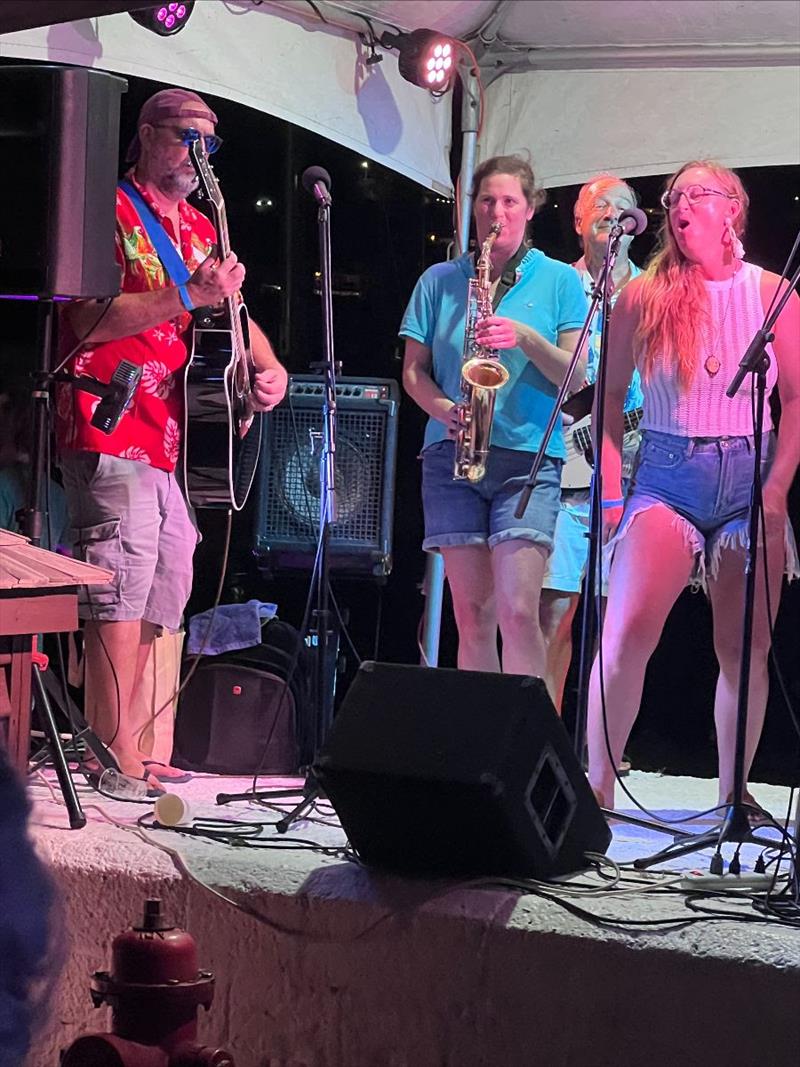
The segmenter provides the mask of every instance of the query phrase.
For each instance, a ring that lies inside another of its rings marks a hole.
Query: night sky
[[[306,166],[321,165],[331,173],[335,351],[346,375],[400,379],[401,345],[395,334],[414,281],[427,265],[445,258],[452,229],[452,204],[407,179],[307,131],[225,100],[205,97],[217,113],[224,145],[213,162],[226,199],[232,246],[247,266],[246,297],[250,313],[265,328],[290,373],[307,373],[309,363],[321,357],[320,301],[313,288],[318,259],[315,204],[298,183]],[[702,596],[686,593],[680,598],[649,670],[643,706],[629,749],[636,767],[713,775],[715,771],[711,711],[715,673],[708,608]],[[349,632],[360,657],[418,663],[417,628],[423,604],[419,589],[424,570],[417,456],[426,417],[406,398],[400,408],[393,574],[385,584],[334,575],[333,584],[341,608],[349,613]],[[799,167],[745,168],[739,172],[751,197],[750,225],[745,243],[749,259],[780,272],[800,226]],[[237,520],[225,599],[240,595],[278,602],[281,618],[300,624],[309,575],[262,577],[252,559],[254,510],[249,507]],[[798,744],[777,686],[773,683],[767,725],[753,778],[797,781]],[[533,221],[534,244],[555,258],[573,260],[579,253],[571,212],[579,187],[550,189],[547,202]],[[34,317],[30,307],[4,302],[0,365],[3,382],[21,375],[36,356]],[[793,706],[800,709],[800,581],[784,595],[776,628],[776,652]],[[208,512],[200,517],[205,539],[199,548],[190,614],[211,605],[218,579],[223,517]],[[651,248],[660,213],[658,202],[664,175],[632,180],[651,219],[650,229],[633,246],[633,259],[643,264]],[[131,77],[122,105],[121,150],[131,138],[140,104],[162,85]],[[455,634],[447,602],[440,665],[454,666]],[[800,531],[800,488],[796,479],[790,506],[796,530]],[[347,664],[338,692],[344,692],[356,664],[352,651],[345,648]],[[25,180],[2,160],[13,200],[13,180]],[[535,170],[536,145],[530,146]]]

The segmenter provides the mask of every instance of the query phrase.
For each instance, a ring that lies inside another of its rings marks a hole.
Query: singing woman
[[[510,378],[497,392],[486,475],[478,482],[453,479],[469,279],[475,276],[473,257],[469,253],[427,269],[416,283],[399,331],[405,339],[403,379],[407,393],[429,415],[422,454],[422,490],[425,525],[424,550],[442,552],[458,631],[458,667],[465,669],[499,672],[498,627],[502,641],[502,671],[543,676],[546,651],[539,623],[539,599],[545,563],[551,550],[560,497],[560,471],[565,454],[560,425],[547,447],[547,454],[522,520],[515,519],[514,511],[586,315],[587,303],[579,277],[570,266],[550,259],[527,242],[527,228],[542,197],[529,163],[517,156],[488,158],[475,172],[472,191],[477,246],[481,249],[495,223],[502,227],[491,248],[490,284],[493,297],[505,272],[495,313],[478,320],[474,338],[478,345],[498,351]]]
[[[688,162],[668,182],[662,200],[665,211],[659,249],[644,274],[626,286],[615,308],[610,334],[602,457],[603,527],[612,560],[602,643],[602,690],[599,658],[593,666],[589,706],[589,778],[601,805],[614,808],[614,769],[639,709],[646,668],[673,603],[687,583],[706,589],[712,607],[714,647],[719,666],[715,703],[721,805],[733,798],[735,735],[742,639],[748,512],[753,481],[753,395],[749,377],[732,399],[725,393],[775,294],[780,278],[742,258],[749,199],[736,173],[709,161]],[[780,431],[774,435],[768,404],[765,408],[762,471],[767,564],[772,614],[776,614],[784,575],[798,577],[797,552],[787,518],[787,495],[800,460],[800,301],[795,293],[776,324],[774,342],[768,347],[767,391],[778,389],[781,405]],[[759,551],[744,771],[746,780],[761,732],[768,694],[767,658],[770,644],[764,562]],[[644,392],[643,440],[633,484],[622,510],[620,475],[623,401],[634,366],[641,372]],[[603,718],[604,704],[611,755],[609,760]]]

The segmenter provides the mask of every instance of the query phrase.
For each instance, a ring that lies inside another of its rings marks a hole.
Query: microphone
[[[323,168],[319,166],[311,166],[304,171],[301,178],[302,185],[314,198],[320,206],[326,207],[331,205],[331,196],[330,192],[331,180],[329,173]]]
[[[644,232],[648,224],[647,214],[641,209],[635,207],[622,211],[612,231],[616,235],[632,235],[636,236]]]
[[[118,365],[110,381],[101,395],[101,399],[91,418],[91,425],[106,434],[112,434],[117,427],[124,413],[130,405],[142,375],[142,367],[123,359]],[[75,383],[80,389],[82,380],[78,379]]]

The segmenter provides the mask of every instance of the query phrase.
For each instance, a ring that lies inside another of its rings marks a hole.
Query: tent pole
[[[457,250],[459,254],[468,248],[472,203],[471,188],[476,156],[480,106],[477,72],[467,63],[459,63],[459,74],[462,84],[462,98],[461,119],[462,141],[461,166],[458,189],[460,223],[457,235]],[[426,555],[426,562],[423,593],[425,599],[420,646],[422,664],[431,667],[438,665],[444,583],[444,565],[441,553],[429,551]]]

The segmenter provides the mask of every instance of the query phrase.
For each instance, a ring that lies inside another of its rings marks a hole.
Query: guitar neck
[[[588,451],[592,443],[591,416],[587,416],[572,428],[571,439],[577,451],[584,453]],[[637,429],[643,415],[643,408],[637,408],[624,413],[623,424],[623,432],[628,433]],[[569,439],[569,427],[564,436]]]
[[[623,422],[623,431],[626,433],[637,429],[643,415],[643,408],[637,408],[624,413]]]
[[[231,248],[225,206],[221,203],[212,203],[212,213],[214,216],[214,222],[217,233],[218,255],[220,261],[224,260],[230,254]]]

